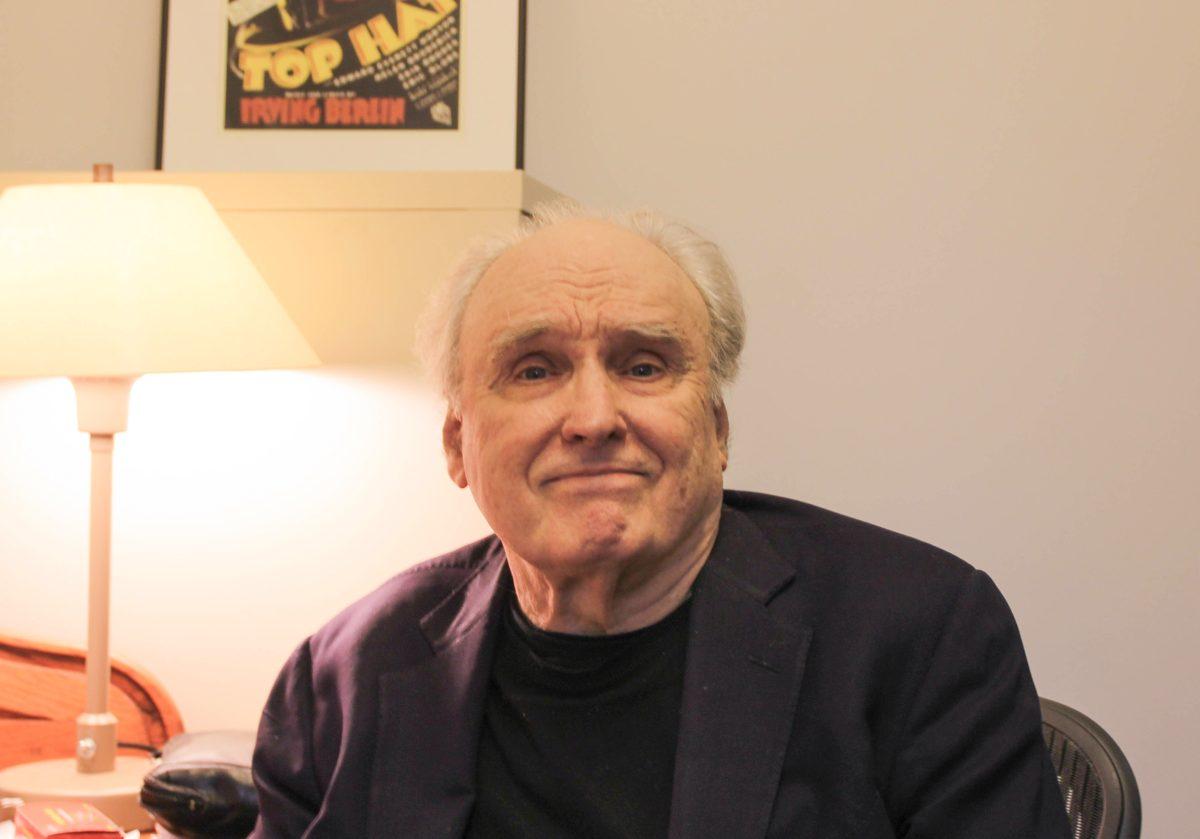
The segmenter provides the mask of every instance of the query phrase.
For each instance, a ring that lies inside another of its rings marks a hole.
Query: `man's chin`
[[[616,497],[575,499],[542,507],[537,516],[529,516],[523,528],[513,520],[510,527],[496,530],[507,547],[531,565],[548,570],[552,568],[573,569],[582,572],[591,567],[621,563],[644,554],[653,539],[653,517],[646,515],[649,505],[641,497],[632,504]]]
[[[634,539],[631,531],[629,517],[620,509],[613,509],[617,505],[589,504],[558,517],[554,532],[546,546],[555,557],[557,562],[580,565],[619,560],[623,557],[634,553]]]

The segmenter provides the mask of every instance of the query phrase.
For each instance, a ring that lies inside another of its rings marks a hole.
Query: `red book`
[[[122,839],[124,833],[114,822],[90,804],[67,801],[44,801],[25,804],[18,808],[14,819],[17,835],[23,839],[101,839]]]

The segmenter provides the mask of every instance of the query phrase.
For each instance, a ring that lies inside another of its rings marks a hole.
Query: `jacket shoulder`
[[[795,568],[803,586],[807,587],[817,603],[856,602],[861,610],[872,606],[923,610],[934,603],[953,600],[969,579],[981,572],[950,552],[918,539],[801,501],[759,493],[726,491],[725,504],[745,516],[764,537],[778,555]]]
[[[405,664],[405,660],[424,655],[428,648],[419,627],[423,616],[448,597],[487,563],[495,558],[500,549],[496,536],[490,536],[458,549],[422,562],[395,575],[376,589],[344,609],[313,634],[308,641],[313,661],[314,673],[324,664],[343,669],[349,661],[377,669],[387,669]]]

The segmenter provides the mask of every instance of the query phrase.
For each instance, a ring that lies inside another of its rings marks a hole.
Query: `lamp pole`
[[[115,434],[126,429],[129,393],[134,379],[73,378],[76,395],[79,429],[90,436],[91,469],[89,544],[88,644],[86,662],[86,694],[84,710],[77,719],[76,761],[80,773],[112,772],[116,764],[117,720],[109,709],[110,655],[109,649],[111,557],[112,465]],[[93,182],[113,182],[112,164],[94,164]]]
[[[112,466],[115,434],[126,430],[129,396],[135,378],[130,377],[115,378],[73,378],[79,430],[90,435],[91,469],[89,548],[88,643],[86,662],[86,698],[84,712],[77,717],[76,756],[78,771],[82,773],[112,773],[116,764],[117,718],[109,711],[110,656],[109,652],[112,494]]]

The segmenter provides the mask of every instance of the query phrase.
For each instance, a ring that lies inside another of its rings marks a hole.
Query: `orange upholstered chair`
[[[83,650],[0,635],[0,768],[33,761],[74,756],[75,718],[85,707],[85,655]],[[111,664],[110,710],[118,717],[118,741],[159,749],[171,737],[183,731],[183,724],[177,707],[159,683],[149,674],[114,659]],[[128,754],[138,750],[121,749]]]

